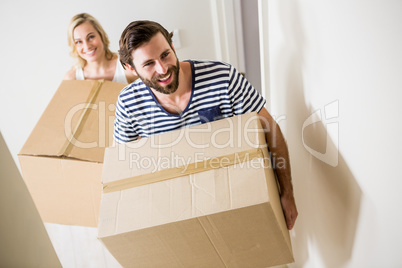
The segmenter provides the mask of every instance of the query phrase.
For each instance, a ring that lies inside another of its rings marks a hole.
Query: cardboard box
[[[126,84],[104,81],[84,80],[86,81],[63,81],[50,102],[18,155],[23,177],[43,221],[53,223],[96,227],[98,222],[100,201],[102,187],[101,180],[102,166],[105,147],[110,146],[112,142],[113,125],[116,101],[119,93]]]
[[[251,113],[162,134],[106,149],[102,178],[104,188],[101,203],[98,236],[105,246],[123,267],[264,267],[293,262],[291,243],[280,203],[276,179],[272,170],[260,121],[256,113]]]

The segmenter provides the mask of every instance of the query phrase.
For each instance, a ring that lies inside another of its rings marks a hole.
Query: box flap
[[[199,163],[194,168],[201,172],[205,164],[214,165],[218,168],[222,167],[228,163],[231,157],[238,158],[250,157],[239,153],[250,152],[258,154],[257,149],[262,149],[266,150],[266,145],[265,136],[257,113],[254,112],[238,116],[223,119],[209,123],[160,134],[125,144],[119,144],[114,147],[106,148],[105,159],[102,176],[102,181],[104,184],[104,189],[110,185],[116,185],[113,182],[121,181],[125,183],[130,180],[134,182],[141,177],[150,175],[160,179],[163,178],[169,179],[173,177],[164,176],[168,173],[176,172],[178,177],[179,175],[183,176],[192,163]],[[149,183],[156,182],[148,179]]]
[[[103,162],[104,148],[112,144],[112,138],[115,107],[117,99],[119,93],[126,84],[112,82],[99,80],[88,80],[80,81],[74,80],[63,81],[45,110],[20,152],[21,155],[43,156],[56,157],[64,157],[96,162]]]

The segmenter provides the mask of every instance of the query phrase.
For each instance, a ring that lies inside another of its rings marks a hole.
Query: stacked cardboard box
[[[63,81],[24,145],[19,154],[19,159],[23,177],[43,221],[53,223],[96,227],[98,222],[100,200],[102,188],[101,183],[102,166],[105,147],[112,145],[112,137],[115,106],[118,95],[125,84],[103,81]]]
[[[289,233],[286,226],[280,202],[276,180],[273,171],[260,121],[256,113],[251,113],[197,126],[161,134],[122,145],[118,145],[106,149],[102,176],[103,186],[98,233],[100,239],[116,259],[125,267],[264,267],[293,262],[293,257]]]

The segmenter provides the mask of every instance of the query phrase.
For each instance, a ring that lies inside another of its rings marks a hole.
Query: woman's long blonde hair
[[[68,44],[70,48],[70,54],[76,61],[75,66],[83,68],[87,61],[80,57],[76,49],[74,38],[74,29],[78,26],[85,22],[90,22],[99,34],[103,43],[105,51],[105,55],[108,60],[112,60],[114,53],[110,51],[109,46],[110,42],[106,33],[98,21],[94,17],[87,13],[81,13],[74,16],[71,20],[68,29]]]

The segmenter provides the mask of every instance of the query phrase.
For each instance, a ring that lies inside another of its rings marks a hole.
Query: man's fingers
[[[293,229],[296,219],[298,215],[298,212],[295,204],[294,199],[289,200],[285,198],[282,199],[282,204],[286,221],[287,226],[288,230],[289,230]]]

